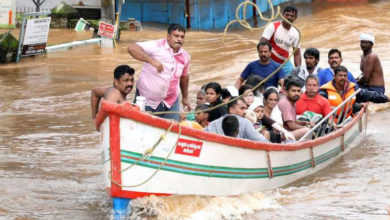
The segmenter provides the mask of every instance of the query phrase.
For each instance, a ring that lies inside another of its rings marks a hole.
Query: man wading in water
[[[127,65],[119,65],[114,71],[114,86],[107,86],[97,87],[92,90],[91,95],[91,102],[92,116],[94,120],[99,108],[99,104],[102,97],[107,101],[114,102],[120,104],[126,100],[126,96],[131,93],[134,83],[134,74],[135,70]]]

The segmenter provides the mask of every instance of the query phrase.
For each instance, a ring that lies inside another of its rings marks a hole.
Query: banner
[[[32,55],[41,54],[45,52],[46,45],[50,26],[51,17],[47,17],[45,18],[31,19],[27,20],[26,30],[25,32],[22,49],[22,56],[28,56]]]
[[[15,28],[15,24],[16,8],[15,0],[0,0],[0,28]]]

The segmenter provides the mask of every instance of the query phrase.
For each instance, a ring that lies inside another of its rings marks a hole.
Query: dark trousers
[[[377,86],[369,86],[359,85],[360,88],[365,89],[369,91],[378,92],[382,94],[386,93],[385,92],[385,87]]]
[[[361,91],[356,95],[356,102],[360,103],[363,102],[367,102],[382,103],[389,102],[389,98],[385,95],[384,94],[377,91],[371,91],[361,87]]]

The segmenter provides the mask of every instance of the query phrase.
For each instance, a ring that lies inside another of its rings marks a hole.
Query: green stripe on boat
[[[168,159],[161,168],[161,170],[191,175],[211,177],[224,178],[246,179],[259,178],[267,178],[269,177],[267,168],[247,168],[227,167],[197,164]],[[137,163],[137,165],[150,168],[157,169],[161,166],[165,159],[160,157],[151,156],[148,160],[143,161],[139,161],[143,155],[139,153],[123,150],[121,150],[121,161],[129,164],[133,164]],[[272,169],[275,176],[282,176],[298,172],[312,167],[311,160],[307,160],[298,163],[286,166],[274,167]],[[329,151],[314,158],[316,165],[323,163],[339,154],[341,150],[339,145]],[[360,131],[355,131],[346,142],[346,146],[350,144],[359,132]]]

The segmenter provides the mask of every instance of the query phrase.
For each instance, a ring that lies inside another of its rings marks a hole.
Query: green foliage
[[[63,2],[61,3],[52,9],[51,12],[52,14],[63,15],[77,14],[79,12],[71,6]]]
[[[0,34],[0,48],[5,51],[12,50],[16,50],[18,47],[18,41],[11,33],[7,32],[7,33]]]

